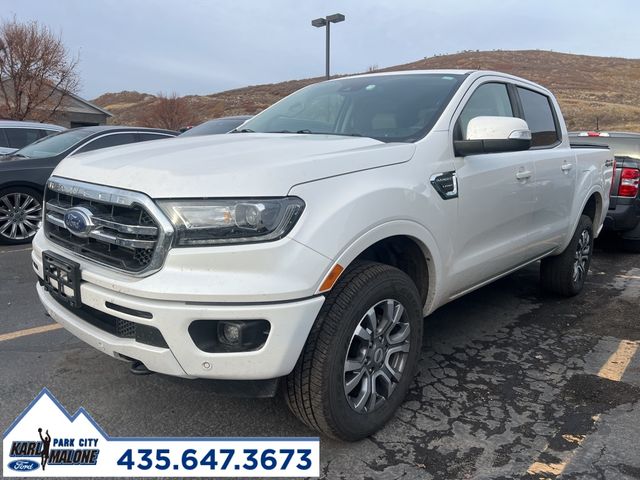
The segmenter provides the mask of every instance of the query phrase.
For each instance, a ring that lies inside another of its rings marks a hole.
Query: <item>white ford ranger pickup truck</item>
[[[600,232],[609,202],[613,156],[606,147],[571,148],[564,120],[551,92],[526,80],[497,72],[452,70],[396,72],[342,78],[311,85],[281,100],[229,134],[149,142],[73,156],[60,163],[47,183],[42,225],[33,242],[32,264],[39,277],[38,294],[49,315],[74,335],[110,356],[135,363],[136,368],[181,377],[278,383],[292,412],[308,425],[337,439],[354,440],[373,434],[393,416],[412,382],[421,349],[423,317],[450,301],[539,259],[543,287],[567,297],[580,292],[589,269],[594,237]]]

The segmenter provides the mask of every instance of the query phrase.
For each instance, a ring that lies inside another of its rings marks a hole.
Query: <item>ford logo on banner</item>
[[[9,463],[8,466],[11,469],[15,471],[32,471],[38,469],[39,465],[37,462],[31,460],[25,459],[16,460]]]
[[[66,211],[64,215],[64,226],[74,235],[84,238],[88,237],[93,227],[92,216],[92,212],[84,207],[73,207]]]

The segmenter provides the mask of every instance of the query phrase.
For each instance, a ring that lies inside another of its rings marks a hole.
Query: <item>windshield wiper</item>
[[[322,135],[345,136],[357,137],[361,137],[372,138],[366,136],[359,133],[344,133],[322,132],[315,132],[308,129],[303,129],[296,131],[285,130],[273,131],[266,132],[264,133],[279,134],[303,134]],[[234,131],[230,133],[235,133]]]
[[[28,156],[23,154],[17,153],[13,153],[11,154],[7,154],[7,156],[12,156],[20,158],[29,158]]]
[[[266,133],[292,134],[312,134],[315,132],[312,132],[308,129],[302,129],[294,132],[289,130],[272,131],[268,132]]]
[[[306,132],[304,133],[308,133],[316,135],[324,135],[343,136],[362,137],[366,136],[359,133],[344,133],[324,132]],[[370,138],[372,137],[368,137],[366,138]]]
[[[233,130],[228,133],[255,133],[253,130],[246,128],[242,129],[239,129],[241,130],[235,129]]]

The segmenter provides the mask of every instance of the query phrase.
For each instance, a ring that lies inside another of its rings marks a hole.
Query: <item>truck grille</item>
[[[65,179],[53,178],[48,181],[44,204],[44,230],[47,237],[55,243],[81,256],[97,263],[130,273],[139,274],[151,273],[161,267],[172,237],[172,227],[149,198],[139,193],[82,183]],[[90,213],[91,229],[81,235],[72,232],[65,222],[65,215],[72,207],[79,207]]]

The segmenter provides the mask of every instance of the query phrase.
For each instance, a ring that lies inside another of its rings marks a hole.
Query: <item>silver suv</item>
[[[65,130],[65,128],[57,125],[43,123],[20,121],[0,120],[0,155],[11,153],[44,137]]]

